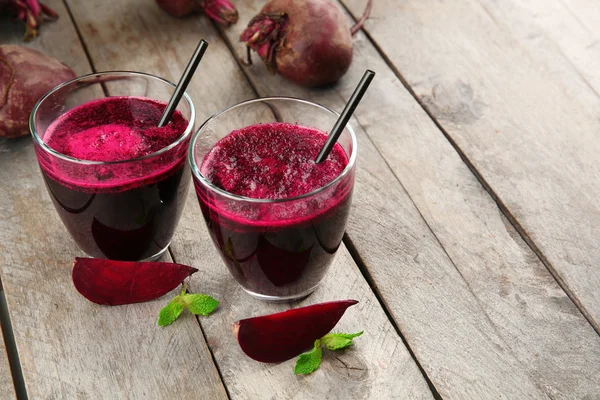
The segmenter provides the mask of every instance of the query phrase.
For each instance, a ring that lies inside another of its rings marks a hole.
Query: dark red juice
[[[80,160],[101,161],[105,163],[88,163],[57,157],[36,149],[44,179],[54,204],[64,224],[82,250],[90,256],[122,260],[141,260],[155,256],[168,246],[182,211],[189,182],[189,169],[184,165],[188,138],[169,149],[163,149],[179,139],[187,128],[188,122],[180,112],[176,112],[168,125],[162,128],[156,127],[166,103],[139,97],[108,97],[83,104],[67,112],[52,123],[45,132],[43,140],[49,147],[64,155]]]
[[[213,240],[234,277],[247,290],[255,294],[279,298],[294,297],[311,292],[322,279],[342,240],[349,211],[353,186],[352,171],[333,184],[323,188],[338,177],[348,164],[348,158],[342,147],[337,143],[326,161],[317,165],[313,161],[327,138],[326,134],[316,129],[285,123],[271,123],[255,125],[234,131],[219,141],[205,156],[200,169],[203,176],[214,186],[246,199],[232,199],[214,192],[196,179],[195,187],[203,214]]]

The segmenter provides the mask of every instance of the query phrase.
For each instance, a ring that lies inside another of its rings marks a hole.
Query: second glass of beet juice
[[[338,116],[335,112],[317,104],[297,99],[281,98],[265,98],[244,102],[219,112],[204,123],[192,138],[188,156],[201,209],[211,237],[229,271],[246,292],[259,299],[269,301],[289,301],[305,297],[316,289],[334,258],[342,240],[349,212],[353,188],[357,145],[354,132],[347,126],[325,162],[316,164],[314,160],[327,138],[327,132],[334,124]]]
[[[190,173],[186,163],[186,156],[195,117],[194,106],[189,96],[185,95],[168,124],[158,129],[158,122],[175,87],[173,83],[151,75],[133,72],[106,72],[84,76],[56,87],[37,103],[31,115],[30,126],[41,171],[50,196],[64,224],[80,248],[88,255],[93,257],[132,261],[156,259],[167,250],[182,212],[190,179]]]

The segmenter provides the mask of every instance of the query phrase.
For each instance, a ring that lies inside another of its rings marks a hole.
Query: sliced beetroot
[[[317,304],[289,310],[279,313],[240,320],[233,324],[233,331],[241,348],[247,356],[261,362],[281,362],[294,357],[312,347],[315,341],[328,333],[339,321],[347,308],[359,302],[355,300],[342,300]]]
[[[162,296],[174,289],[183,282],[185,278],[198,271],[195,268],[180,264],[164,262],[140,262],[118,261],[104,259],[86,258],[75,258],[72,277],[75,288],[86,298],[94,303],[106,305],[118,305],[149,301]]]

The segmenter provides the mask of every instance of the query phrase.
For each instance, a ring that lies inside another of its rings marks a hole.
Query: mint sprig
[[[364,331],[350,334],[340,333],[331,333],[326,335],[320,339],[317,339],[314,344],[313,349],[308,352],[301,354],[295,364],[294,373],[306,375],[310,374],[320,367],[322,359],[322,347],[323,345],[328,349],[332,351],[340,350],[349,346],[353,343],[353,338],[357,337],[363,334]]]
[[[179,295],[175,296],[159,313],[158,322],[158,326],[166,326],[172,324],[177,319],[184,309],[188,309],[193,314],[206,316],[213,312],[219,303],[216,299],[204,294],[193,294],[187,293],[187,283],[184,283],[183,287]]]

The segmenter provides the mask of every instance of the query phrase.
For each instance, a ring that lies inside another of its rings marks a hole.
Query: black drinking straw
[[[375,75],[375,73],[371,70],[366,70],[361,80],[357,86],[349,100],[346,104],[340,116],[337,120],[329,135],[327,140],[320,151],[315,160],[316,164],[325,160],[334,146],[356,108],[360,102],[363,96]]]
[[[159,122],[158,127],[162,127],[168,124],[176,108],[193,76],[193,75],[203,56],[209,44],[203,38],[198,45],[195,51],[187,65],[185,70],[180,79]]]

